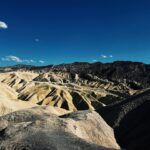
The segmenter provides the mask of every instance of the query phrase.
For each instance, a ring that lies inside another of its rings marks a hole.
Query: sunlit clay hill
[[[132,62],[116,62],[107,64],[99,63],[79,63],[65,64],[53,66],[53,65],[38,67],[36,66],[20,65],[9,67],[1,67],[0,70],[0,139],[0,149],[6,149],[10,150],[15,149],[40,149],[67,150],[100,150],[119,149],[123,148],[128,150],[147,149],[149,148],[148,140],[150,136],[148,112],[149,103],[150,69],[150,65],[146,65],[142,63]]]

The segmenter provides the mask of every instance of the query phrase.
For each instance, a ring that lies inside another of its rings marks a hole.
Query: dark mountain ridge
[[[7,67],[1,67],[0,70],[2,72],[8,71],[25,70],[27,71],[30,70],[42,72],[47,71],[52,71],[56,72],[60,71],[63,72],[67,72],[74,75],[75,74],[79,74],[81,78],[86,78],[87,74],[91,74],[103,79],[106,79],[115,82],[119,82],[126,83],[133,87],[134,88],[140,89],[145,88],[150,86],[150,65],[138,62],[124,61],[115,61],[117,62],[109,63],[104,63],[98,62],[94,63],[78,62],[73,63],[69,64],[52,65],[44,66],[39,66],[23,65],[19,65]]]

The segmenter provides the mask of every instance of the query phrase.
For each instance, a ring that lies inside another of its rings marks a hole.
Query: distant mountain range
[[[117,62],[109,63],[101,63],[99,62],[95,63],[77,62],[69,64],[52,65],[44,66],[36,66],[19,64],[14,66],[2,67],[0,69],[1,72],[11,71],[24,70],[42,71],[40,72],[49,71],[58,71],[67,72],[71,74],[78,74],[82,77],[85,77],[86,79],[86,75],[89,74],[95,75],[101,78],[110,80],[111,81],[122,82],[126,82],[129,84],[133,84],[130,86],[134,86],[134,88],[144,88],[150,86],[150,65],[138,62],[124,61],[115,61]]]

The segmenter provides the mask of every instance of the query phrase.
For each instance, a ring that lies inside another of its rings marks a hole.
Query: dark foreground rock
[[[143,149],[145,150],[149,149],[150,145],[149,141],[150,137],[150,116],[149,118],[150,110],[150,91],[149,89],[144,92],[121,102],[120,103],[109,106],[97,111],[103,116],[103,117],[109,125],[113,127],[115,131],[115,135],[118,142],[122,147],[127,149],[128,150],[139,150]]]
[[[58,116],[52,113],[51,112],[49,107],[36,107],[29,109],[23,110],[16,112],[0,117],[0,150],[35,150],[33,149],[40,150],[99,150],[116,149],[120,149],[114,137],[113,131],[97,113],[93,111],[84,111],[68,114],[69,115]]]

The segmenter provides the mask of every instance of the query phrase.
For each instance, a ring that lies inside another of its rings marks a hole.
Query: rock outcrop
[[[66,115],[58,115],[59,109],[58,111],[45,106],[41,107],[35,107],[31,109],[22,110],[17,112],[14,112],[4,116],[0,117],[0,149],[8,149],[6,150],[19,149],[17,150],[23,149],[34,150],[32,149],[43,150],[52,150],[50,149],[57,150],[101,150],[118,149],[120,148],[116,142],[113,131],[97,113],[93,111],[83,111]],[[54,114],[57,113],[57,115]]]
[[[113,127],[115,131],[115,135],[117,140],[121,146],[122,147],[127,149],[128,150],[149,149],[150,143],[149,145],[150,131],[150,127],[149,129],[150,123],[149,115],[150,111],[150,89],[147,89],[147,90],[128,99],[113,105],[108,106],[104,108],[97,110],[99,113],[106,121],[109,125]]]

